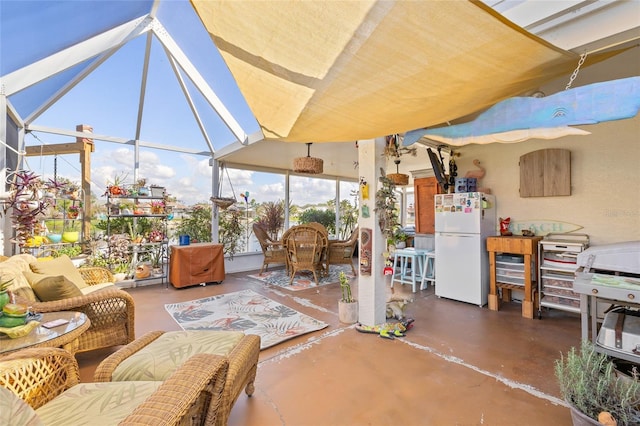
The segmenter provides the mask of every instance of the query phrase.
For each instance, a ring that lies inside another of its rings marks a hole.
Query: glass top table
[[[39,319],[40,325],[30,332],[27,336],[16,338],[9,338],[5,333],[0,333],[0,354],[7,353],[30,347],[60,347],[74,353],[76,352],[78,345],[78,338],[83,332],[89,328],[90,322],[86,315],[80,312],[68,311],[43,313],[41,319]],[[58,319],[68,320],[68,323],[48,329],[41,325],[47,322]]]

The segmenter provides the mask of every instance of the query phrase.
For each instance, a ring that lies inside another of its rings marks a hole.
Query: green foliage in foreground
[[[561,393],[565,400],[587,416],[597,420],[599,412],[607,411],[616,419],[618,425],[635,425],[640,424],[640,384],[637,379],[637,373],[634,380],[616,376],[614,363],[604,354],[596,352],[593,344],[585,339],[578,352],[575,347],[555,362],[555,374],[559,384]]]

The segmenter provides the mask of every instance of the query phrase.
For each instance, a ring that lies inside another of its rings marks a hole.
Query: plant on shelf
[[[151,213],[154,214],[164,214],[165,212],[166,205],[164,201],[162,200],[156,200],[151,202]]]
[[[129,174],[124,172],[120,174],[116,174],[113,180],[107,180],[107,190],[105,195],[118,196],[126,196],[127,192],[125,188],[125,181]]]
[[[66,255],[72,258],[76,257],[82,254],[82,249],[80,245],[65,245],[61,247],[56,249],[53,255],[53,257],[58,257],[64,255]]]
[[[625,425],[640,424],[640,384],[637,373],[634,371],[634,380],[616,374],[614,362],[605,354],[597,353],[594,344],[584,339],[578,351],[574,346],[566,355],[555,361],[555,375],[558,381],[562,397],[570,405],[572,418],[575,425],[577,420],[583,415],[604,424],[616,424],[606,422],[612,417],[618,425]]]
[[[147,180],[145,179],[147,178],[139,178],[133,186],[132,190],[133,194],[131,195],[148,196],[149,194],[149,189],[146,185]]]
[[[36,227],[39,223],[38,218],[43,215],[54,200],[48,196],[53,192],[48,190],[56,186],[52,183],[43,183],[40,177],[34,173],[29,171],[20,170],[9,175],[8,179],[9,185],[9,196],[4,206],[4,214],[11,210],[11,214],[12,225],[15,230],[15,237],[12,241],[16,243],[19,247],[21,252],[24,252],[33,241],[36,234]]]
[[[73,204],[68,207],[67,212],[67,217],[70,219],[76,219],[81,211],[82,209],[81,205],[79,205]]]
[[[164,251],[162,245],[154,246],[149,253],[149,259],[151,263],[152,271],[153,275],[158,275],[162,274],[162,269],[164,257],[163,255]]]
[[[150,221],[149,230],[147,234],[147,241],[156,243],[163,242],[167,237],[165,233],[166,229],[165,228],[165,223],[161,220],[156,219]]]

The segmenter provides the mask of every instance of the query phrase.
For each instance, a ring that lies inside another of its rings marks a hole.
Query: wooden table
[[[494,237],[487,237],[486,243],[489,254],[490,268],[490,291],[488,297],[489,310],[499,310],[500,302],[497,290],[500,287],[503,291],[503,295],[502,302],[510,302],[511,290],[516,289],[524,289],[524,299],[522,303],[522,316],[533,320],[534,307],[537,294],[536,287],[532,284],[536,281],[532,279],[532,261],[534,266],[533,271],[537,274],[537,252],[538,242],[544,237],[504,236],[498,236]],[[512,284],[496,282],[496,253],[502,253],[524,255],[524,287]]]
[[[78,337],[89,328],[90,324],[88,317],[83,313],[71,311],[54,312],[44,313],[39,321],[41,325],[34,329],[26,336],[12,339],[0,332],[0,354],[11,352],[29,347],[60,347],[67,350],[72,353],[76,353],[78,346]],[[48,329],[42,326],[42,324],[57,319],[63,319],[69,321],[68,323],[60,326]]]

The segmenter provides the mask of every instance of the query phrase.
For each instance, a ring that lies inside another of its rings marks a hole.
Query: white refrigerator
[[[435,267],[436,279],[435,292],[436,296],[483,306],[487,304],[489,288],[489,262],[486,247],[486,237],[497,235],[495,196],[476,192],[469,193],[441,194],[435,195]]]

